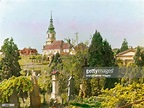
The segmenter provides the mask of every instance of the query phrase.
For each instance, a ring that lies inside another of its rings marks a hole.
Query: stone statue
[[[70,76],[68,83],[68,101],[74,98],[74,80],[73,76],[74,75]]]

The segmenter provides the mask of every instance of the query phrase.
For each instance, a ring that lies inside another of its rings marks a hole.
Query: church
[[[56,40],[56,34],[55,29],[53,25],[53,22],[52,15],[51,13],[50,24],[46,33],[47,35],[46,43],[47,44],[43,45],[42,53],[43,57],[44,55],[51,56],[57,53],[64,54],[69,54],[73,55],[73,51],[71,51],[71,45],[70,44],[65,42],[62,40]]]

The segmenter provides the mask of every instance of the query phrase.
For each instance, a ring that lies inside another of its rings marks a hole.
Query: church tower
[[[55,29],[53,25],[52,13],[51,11],[51,15],[50,24],[46,33],[47,35],[46,45],[49,45],[53,43],[53,41],[57,40],[56,39],[55,37],[56,33],[54,29]]]

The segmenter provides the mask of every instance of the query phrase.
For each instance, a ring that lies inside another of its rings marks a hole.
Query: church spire
[[[53,25],[52,12],[51,10],[50,24],[48,28],[47,34],[49,32],[55,32],[54,29],[55,29]]]
[[[52,13],[51,11],[50,18],[50,24],[47,31],[47,39],[46,44],[48,45],[54,43],[52,42],[56,40],[55,36],[56,34],[55,29],[53,25]]]
[[[52,18],[52,10],[51,12],[51,20]]]
[[[52,10],[51,13],[50,25],[53,25],[52,13]]]

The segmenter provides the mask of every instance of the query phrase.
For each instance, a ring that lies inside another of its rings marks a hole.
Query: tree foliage
[[[103,43],[103,54],[102,52],[103,60],[103,66],[108,67],[114,66],[115,65],[115,61],[114,54],[110,45],[107,41],[108,40],[104,40]]]
[[[76,51],[76,54],[74,55],[67,55],[62,57],[63,63],[63,74],[65,77],[66,75],[68,79],[72,74],[74,76],[75,82],[75,87],[74,85],[75,92],[78,96],[79,92],[79,87],[83,77],[83,70],[84,72],[83,67],[84,63],[85,65],[85,60],[87,57],[87,53],[88,49],[86,45],[84,43],[80,43],[75,47]]]
[[[102,95],[99,97],[103,97],[104,98],[100,101],[102,101],[102,105],[103,107],[107,107],[108,106],[110,108],[120,107],[121,108],[121,107],[124,108],[142,108],[144,105],[144,99],[143,101],[144,95],[144,86],[143,82],[142,84],[134,82],[133,83],[126,86],[122,86],[124,85],[118,83],[115,87],[109,90],[108,89],[104,90],[103,91]],[[123,107],[124,106],[126,107]]]
[[[14,42],[12,38],[10,39],[8,38],[4,40],[4,44],[3,45],[1,48],[3,56],[1,61],[2,65],[1,63],[2,69],[2,76],[3,80],[5,78],[9,78],[14,75],[15,76],[19,76],[20,74],[21,69],[18,61],[20,58],[19,51],[17,46]]]
[[[40,90],[41,93],[43,94],[47,92],[51,93],[49,92],[51,92],[50,88],[51,90],[51,78],[49,74],[48,76],[48,73],[46,71],[42,73],[41,74],[38,79],[38,83]]]
[[[107,41],[105,39],[103,42],[103,60],[104,60],[103,64],[104,62],[103,66],[106,67],[111,67],[116,66],[115,61],[114,54],[111,47]],[[114,83],[117,82],[118,82],[118,78],[105,78],[104,84],[104,88],[109,88],[109,89],[114,87],[115,86]]]
[[[89,46],[88,53],[88,62],[90,67],[111,67],[115,66],[115,61],[114,54],[111,47],[107,41],[108,40],[103,40],[103,39],[100,33],[96,31],[93,36],[90,47]],[[105,86],[105,88],[109,88],[114,87],[114,83],[118,80],[117,79],[105,78],[107,79],[97,78],[93,78],[91,79],[92,95],[98,95],[100,93],[100,89]]]
[[[103,40],[103,39],[99,32],[96,31],[94,35],[93,36],[91,44],[88,51],[88,60],[89,66],[103,67],[105,66],[109,67],[110,66],[114,66],[115,63],[114,54],[110,45],[107,41],[108,40]]]
[[[128,49],[128,43],[126,39],[125,38],[122,44],[120,51],[121,49],[121,53],[122,52]]]
[[[135,63],[136,65],[141,67],[144,66],[144,49],[142,49],[142,48],[138,46],[137,49],[137,50],[134,57]]]
[[[56,69],[61,70],[62,70],[63,66],[61,57],[59,53],[55,53],[57,54],[53,55],[51,61],[49,65],[51,69],[51,71]]]
[[[90,46],[88,50],[88,63],[90,67],[102,67],[104,63],[103,56],[104,53],[103,48],[103,41],[102,37],[100,33],[96,31],[93,36],[92,39]],[[97,96],[100,92],[100,90],[103,85],[103,81],[101,80],[99,79],[101,78],[93,78],[90,80],[91,86],[91,94]]]
[[[103,65],[103,58],[102,60],[103,56],[102,58],[103,54],[102,56],[103,48],[103,41],[102,37],[99,32],[96,31],[94,35],[93,36],[90,47],[89,46],[88,53],[88,60],[89,66],[95,66],[99,67]]]
[[[33,90],[33,86],[32,83],[29,78],[25,77],[26,76],[22,76],[16,77],[12,76],[11,78],[3,80],[0,84],[0,103],[8,102],[8,99],[13,93],[15,89],[18,95],[18,96],[22,96],[20,95],[25,92],[31,91]]]
[[[121,47],[118,51],[117,49],[117,53],[119,53],[127,50],[128,48],[128,43],[126,39],[124,39],[122,43]]]

